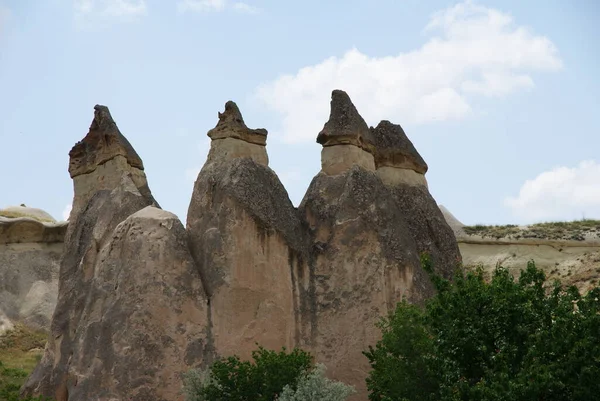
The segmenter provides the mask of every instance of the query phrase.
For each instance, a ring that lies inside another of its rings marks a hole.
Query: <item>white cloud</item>
[[[66,205],[62,212],[62,217],[64,221],[67,221],[69,219],[72,208],[72,206],[73,205],[70,204]]]
[[[540,174],[532,180],[527,180],[522,186],[517,197],[509,197],[505,199],[505,206],[511,209],[515,216],[528,223],[543,221],[572,220],[588,217],[600,218],[600,164],[594,161],[582,161],[577,167],[558,167]]]
[[[147,13],[147,6],[145,0],[74,0],[75,17],[80,23],[91,17],[98,17],[125,20],[129,20],[137,18]]]
[[[231,3],[227,0],[180,0],[177,5],[178,11],[183,12],[191,11],[194,12],[219,12],[227,9],[231,9],[237,12],[251,14],[257,14],[260,10],[253,6],[243,2],[239,2]]]
[[[371,57],[354,48],[339,57],[331,57],[315,65],[303,67],[294,74],[284,75],[257,88],[255,95],[269,107],[281,115],[285,140],[289,143],[312,141],[328,117],[328,106],[331,90],[342,89],[347,91],[366,120],[373,125],[383,118],[405,123],[425,123],[466,118],[472,111],[472,98],[479,96],[497,97],[532,88],[535,84],[529,73],[537,71],[557,71],[563,67],[555,45],[544,36],[536,35],[525,27],[516,25],[511,15],[467,1],[434,14],[424,30],[430,37],[426,43],[416,50],[385,57]]]

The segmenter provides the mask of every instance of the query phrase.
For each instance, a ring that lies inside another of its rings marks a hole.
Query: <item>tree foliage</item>
[[[233,356],[214,362],[208,370],[192,370],[184,376],[184,391],[186,395],[186,401],[273,401],[283,390],[285,386],[289,386],[292,390],[296,390],[299,378],[312,367],[312,357],[309,353],[297,348],[288,353],[285,348],[278,352],[260,347],[252,353],[252,361],[243,361],[237,356]]]
[[[370,362],[372,369],[367,379],[370,401],[397,400],[570,400],[574,401],[600,399],[600,330],[600,288],[595,288],[582,297],[575,287],[563,288],[556,282],[548,286],[543,272],[530,261],[517,281],[502,267],[496,268],[490,282],[485,282],[482,267],[470,272],[458,271],[451,282],[431,274],[438,293],[423,308],[403,302],[399,303],[393,315],[381,321],[382,339],[365,353]],[[432,272],[428,258],[423,258],[424,269]]]

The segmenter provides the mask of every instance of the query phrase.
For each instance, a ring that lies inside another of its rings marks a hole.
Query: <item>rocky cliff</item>
[[[209,155],[194,185],[186,229],[172,213],[161,210],[151,194],[140,157],[118,129],[107,108],[98,105],[88,135],[71,150],[69,170],[74,183],[74,201],[60,266],[58,300],[44,357],[24,387],[23,394],[51,396],[60,401],[127,399],[151,401],[182,400],[180,374],[192,367],[205,366],[216,358],[236,354],[247,358],[258,343],[268,348],[301,346],[327,365],[331,376],[357,386],[357,399],[366,399],[365,380],[369,365],[361,352],[380,338],[374,322],[391,311],[402,297],[418,304],[434,293],[431,283],[419,264],[420,253],[427,252],[435,259],[437,272],[448,277],[461,259],[454,236],[429,192],[425,178],[427,167],[400,127],[385,121],[369,129],[345,92],[333,91],[330,117],[316,139],[322,146],[322,169],[313,180],[299,208],[294,207],[276,174],[269,168],[266,147],[267,130],[248,128],[236,104],[228,101],[214,128],[207,132],[212,141]]]
[[[0,209],[0,315],[5,324],[0,323],[0,329],[11,327],[10,322],[19,322],[39,330],[47,330],[55,307],[58,288],[59,263],[63,248],[63,241],[67,226],[67,222],[56,222],[52,216],[42,210],[23,206]]]

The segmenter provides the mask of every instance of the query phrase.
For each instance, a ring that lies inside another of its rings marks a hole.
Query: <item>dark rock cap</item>
[[[372,152],[372,146],[371,133],[368,126],[355,107],[347,93],[341,90],[333,90],[332,95],[330,117],[317,137],[317,142],[325,146],[329,146],[345,144],[351,144],[362,148],[367,151]]]
[[[114,158],[119,155],[124,156],[130,166],[143,170],[144,169],[142,161],[130,143],[120,132],[109,111],[108,107],[97,104],[94,108],[94,118],[92,122],[87,135],[80,141],[76,143],[69,153],[70,160],[69,165],[69,173],[72,178],[82,174],[89,173],[93,171],[100,165]]]
[[[249,129],[244,122],[242,115],[236,103],[232,101],[228,101],[225,105],[225,111],[222,113],[218,112],[219,121],[215,127],[208,131],[207,135],[213,140],[227,138],[234,138],[255,144],[265,146],[268,133],[266,129]]]
[[[427,172],[428,166],[409,139],[400,125],[394,124],[386,120],[382,120],[375,128],[370,128],[375,149],[375,163],[377,168],[388,166],[400,168],[410,169],[422,174]]]

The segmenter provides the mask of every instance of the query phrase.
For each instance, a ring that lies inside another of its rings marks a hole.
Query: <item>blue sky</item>
[[[67,170],[69,149],[87,133],[95,104],[108,105],[118,125],[142,157],[151,189],[162,207],[185,219],[195,177],[204,162],[209,144],[206,132],[214,126],[226,100],[236,100],[250,128],[267,127],[270,165],[278,173],[295,204],[299,203],[311,179],[320,170],[320,147],[314,139],[328,117],[330,91],[337,88],[346,90],[370,126],[385,118],[401,124],[430,167],[427,177],[433,196],[466,224],[497,224],[600,217],[600,27],[600,3],[596,1],[492,1],[346,0],[342,1],[224,0],[0,0],[0,207],[23,203],[47,210],[60,220],[72,199],[72,185]]]

